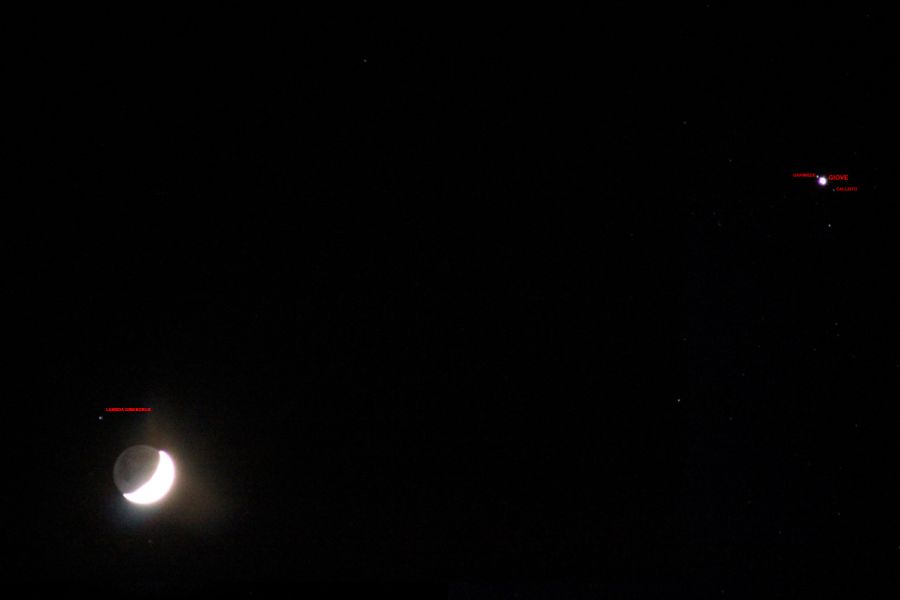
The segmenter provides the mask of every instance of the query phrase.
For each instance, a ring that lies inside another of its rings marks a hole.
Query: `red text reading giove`
[[[151,412],[153,408],[133,407],[110,407],[105,409],[106,412]]]

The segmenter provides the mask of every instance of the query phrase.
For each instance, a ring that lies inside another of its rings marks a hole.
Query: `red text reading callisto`
[[[110,407],[105,409],[106,412],[151,412],[153,408],[135,407]]]

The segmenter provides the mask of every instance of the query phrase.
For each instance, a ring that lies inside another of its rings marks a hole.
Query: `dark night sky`
[[[641,15],[627,11],[446,29],[390,24],[295,21],[275,18],[162,19],[106,29],[103,36],[48,27],[15,49],[12,174],[4,223],[11,447],[22,475],[13,495],[11,564],[23,579],[51,577],[153,592],[227,581],[335,580],[554,581],[572,598],[614,590],[668,589],[689,581],[720,589],[837,569],[856,577],[874,575],[900,558],[895,491],[898,377],[897,209],[889,195],[886,149],[895,129],[885,15],[865,11],[734,15],[703,5],[675,15]],[[178,485],[167,500],[149,511],[126,506],[112,483],[112,462],[125,447],[142,442],[169,450],[179,467]],[[841,195],[789,177],[795,171],[847,172],[861,191]],[[457,597],[502,597],[509,589],[464,584]],[[107,406],[149,406],[153,413],[99,416]]]

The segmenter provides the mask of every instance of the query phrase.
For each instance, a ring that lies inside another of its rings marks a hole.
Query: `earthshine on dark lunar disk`
[[[113,475],[116,486],[126,499],[136,504],[150,504],[162,499],[168,492],[174,482],[175,471],[172,459],[164,452],[147,445],[137,445],[129,448],[120,454],[114,466]]]

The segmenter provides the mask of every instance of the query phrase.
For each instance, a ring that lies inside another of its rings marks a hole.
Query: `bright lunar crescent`
[[[171,458],[166,452],[157,450],[149,446],[142,445],[129,448],[120,455],[115,464],[114,471],[114,478],[116,485],[126,499],[137,504],[149,504],[159,501],[168,493],[174,483],[175,475],[175,466]]]

